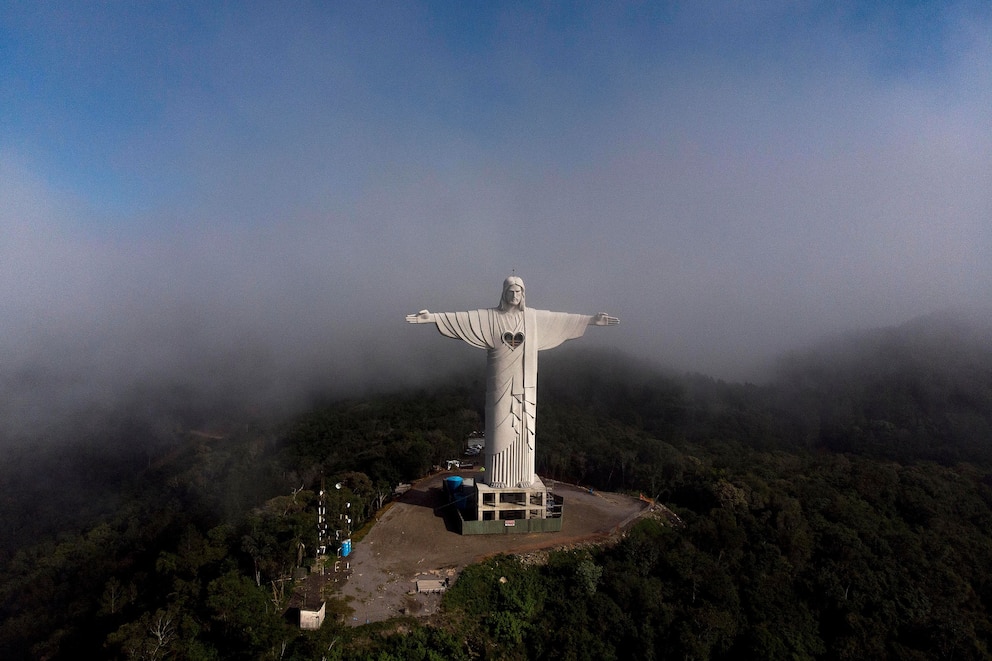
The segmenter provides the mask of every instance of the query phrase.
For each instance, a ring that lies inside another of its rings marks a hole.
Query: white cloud
[[[458,309],[494,305],[501,280],[513,268],[527,280],[530,302],[540,307],[621,315],[617,332],[587,338],[683,367],[738,378],[751,363],[825,333],[852,327],[893,323],[949,305],[985,302],[992,291],[992,183],[988,39],[971,23],[947,23],[962,45],[937,68],[920,72],[882,70],[872,59],[871,31],[851,31],[832,17],[820,17],[793,34],[782,24],[750,44],[745,28],[723,25],[741,43],[713,46],[702,59],[679,45],[705,46],[705,35],[680,37],[678,31],[707,22],[675,15],[624,42],[615,40],[633,27],[613,14],[595,26],[500,22],[477,26],[487,48],[453,47],[452,36],[411,9],[409,21],[369,27],[348,18],[317,16],[313,28],[276,16],[274,27],[219,18],[211,30],[195,34],[188,52],[172,41],[150,43],[149,52],[173,52],[164,72],[139,85],[142,94],[162,99],[161,111],[112,136],[93,168],[108,185],[87,189],[85,175],[63,179],[42,147],[29,159],[0,155],[0,353],[7,375],[37,363],[71,383],[72,401],[115,395],[139,380],[190,378],[207,390],[240,388],[254,396],[297,396],[315,383],[344,386],[364,380],[410,379],[429,369],[434,355],[465,355],[401,323],[403,314],[423,308]],[[110,203],[101,196],[117,182],[122,188]]]

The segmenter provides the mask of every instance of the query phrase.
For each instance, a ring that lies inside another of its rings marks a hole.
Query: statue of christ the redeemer
[[[526,308],[524,283],[520,277],[510,276],[503,282],[503,290],[498,307],[458,312],[434,313],[424,310],[406,317],[408,323],[434,323],[443,335],[464,341],[473,346],[487,349],[487,385],[485,419],[485,483],[494,488],[528,487],[535,482],[535,428],[537,397],[537,360],[539,351],[556,347],[565,341],[583,336],[587,325],[607,326],[619,324],[619,319],[603,313],[592,316]]]

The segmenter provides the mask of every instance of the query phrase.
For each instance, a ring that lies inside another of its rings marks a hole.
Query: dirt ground
[[[595,492],[562,483],[550,485],[555,493],[564,496],[564,518],[561,532],[462,536],[455,531],[453,522],[446,518],[442,490],[442,479],[453,474],[476,477],[476,472],[439,473],[418,483],[382,513],[368,534],[356,544],[347,560],[348,569],[332,576],[332,584],[354,610],[350,617],[350,624],[357,625],[380,621],[403,614],[425,616],[437,611],[440,594],[416,594],[416,580],[426,578],[455,580],[459,571],[467,565],[498,553],[523,553],[603,539],[621,530],[647,510],[647,504],[635,498],[607,492]]]

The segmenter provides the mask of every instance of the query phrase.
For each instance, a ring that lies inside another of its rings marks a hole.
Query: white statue
[[[525,288],[521,278],[511,275],[503,282],[503,291],[498,307],[460,312],[434,313],[424,310],[406,317],[407,323],[434,323],[443,335],[464,341],[476,347],[487,349],[487,385],[485,419],[485,482],[492,487],[503,488],[528,487],[536,480],[534,444],[537,397],[537,359],[539,351],[556,347],[565,341],[583,336],[587,325],[607,326],[619,324],[619,319],[603,313],[591,316],[530,309],[525,306]]]

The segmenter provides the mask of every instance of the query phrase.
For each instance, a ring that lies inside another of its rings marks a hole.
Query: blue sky
[[[123,384],[184,374],[208,381],[215,364],[235,365],[236,382],[293,393],[333,373],[341,384],[429,372],[436,351],[481,361],[401,323],[406,311],[490,306],[510,269],[526,278],[529,304],[545,308],[618,314],[624,323],[582,341],[616,347],[666,365],[737,379],[778,353],[848,329],[897,323],[949,306],[988,305],[992,284],[992,15],[988,2],[779,2],[494,3],[210,3],[6,3],[0,10],[0,355],[6,373],[45,363],[53,385],[73,401],[114,394]]]
[[[399,3],[372,8],[342,3],[241,4],[181,3],[28,3],[8,9],[4,22],[4,150],[25,158],[51,186],[78,196],[97,213],[94,223],[132,224],[134,215],[209,183],[192,179],[187,166],[198,148],[212,146],[263,159],[274,151],[304,158],[320,148],[319,162],[353,172],[361,132],[380,134],[373,146],[419,164],[452,158],[450,145],[431,144],[439,137],[497,160],[505,155],[552,167],[601,155],[589,149],[609,149],[595,136],[643,92],[654,94],[698,75],[724,86],[735,98],[750,83],[765,100],[826,75],[859,73],[878,86],[927,85],[940,94],[940,81],[968,55],[965,40],[981,41],[986,12],[938,3],[757,3],[635,3],[626,6],[516,3]],[[360,166],[382,166],[358,151]],[[203,146],[201,130],[217,143]],[[860,64],[861,72],[842,71]]]

